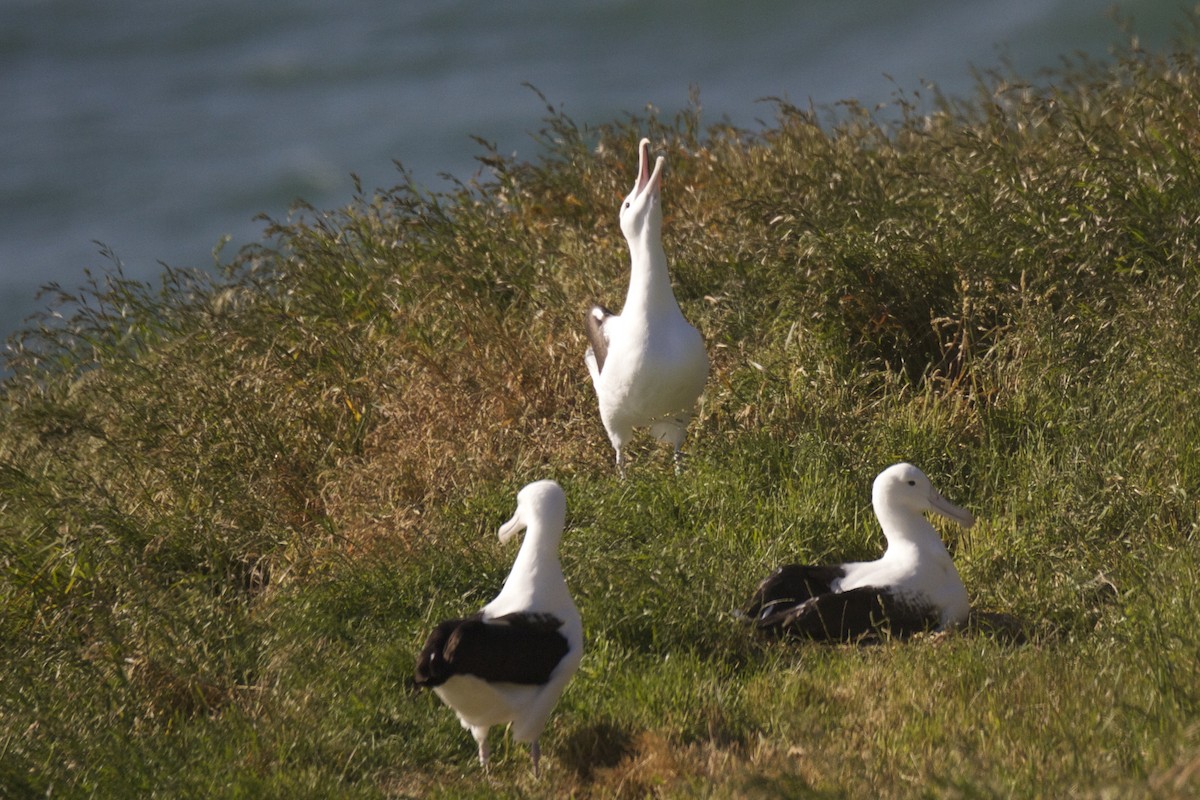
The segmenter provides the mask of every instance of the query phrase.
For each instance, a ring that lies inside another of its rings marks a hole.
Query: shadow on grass
[[[630,730],[610,721],[604,720],[580,728],[572,732],[560,746],[559,757],[564,765],[584,781],[591,781],[596,771],[616,766],[635,751],[634,737]]]
[[[964,631],[971,635],[982,635],[993,639],[998,643],[1010,645],[1022,645],[1031,641],[1031,632],[1027,623],[1019,617],[1008,613],[972,610]]]

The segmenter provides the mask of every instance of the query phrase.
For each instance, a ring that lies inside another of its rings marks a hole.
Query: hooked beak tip
[[[963,529],[970,529],[975,523],[975,519],[972,513],[962,508],[955,506],[950,506],[954,513],[949,513],[943,512],[946,516],[960,525]]]
[[[503,524],[499,529],[497,535],[499,540],[502,544],[506,544],[510,540],[518,533],[521,528],[518,515],[513,515],[515,516]]]
[[[975,518],[971,512],[948,501],[938,493],[934,492],[930,499],[934,511],[954,521],[964,528],[969,529],[975,524]]]

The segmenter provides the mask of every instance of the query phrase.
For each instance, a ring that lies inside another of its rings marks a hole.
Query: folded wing
[[[434,688],[455,675],[472,675],[486,681],[533,685],[546,684],[554,670],[569,650],[569,643],[560,630],[564,622],[549,614],[515,613],[485,621],[480,614],[464,619],[449,620],[438,625],[430,635],[418,658],[415,679],[416,686]]]
[[[793,564],[779,567],[759,584],[744,612],[747,619],[756,620],[792,609],[817,596],[832,593],[832,583],[845,575],[844,569],[838,565],[816,566]]]
[[[902,637],[933,628],[938,622],[936,610],[908,602],[885,589],[873,587],[861,587],[847,591],[817,595],[797,605],[762,614],[754,621],[759,629],[774,635],[827,640],[854,640],[883,633],[893,636]]]
[[[604,327],[608,320],[614,316],[608,309],[600,305],[596,305],[590,309],[585,321],[585,327],[590,346],[589,351],[595,362],[595,370],[597,375],[602,371],[608,352],[608,337],[605,332]]]

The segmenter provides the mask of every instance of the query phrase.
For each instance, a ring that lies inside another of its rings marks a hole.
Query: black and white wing
[[[760,615],[755,622],[759,629],[770,634],[800,638],[845,641],[853,641],[869,636],[885,635],[903,637],[935,627],[938,621],[936,607],[897,596],[889,590],[875,587],[860,587],[851,590],[817,595],[795,606]]]
[[[845,576],[845,570],[839,565],[814,566],[793,564],[779,567],[759,584],[743,613],[746,618],[754,621],[790,610],[817,596],[832,593],[831,583]]]
[[[486,621],[478,614],[468,618],[449,620],[438,625],[430,635],[418,658],[415,673],[415,682],[418,687],[434,688],[456,675],[473,675],[486,681],[534,685],[548,682],[551,674],[569,650],[569,643],[560,630],[564,622],[549,614],[514,613]]]
[[[595,305],[589,311],[585,320],[585,328],[589,343],[588,357],[594,359],[597,375],[602,371],[608,352],[608,336],[605,330],[605,324],[616,315],[601,305]]]

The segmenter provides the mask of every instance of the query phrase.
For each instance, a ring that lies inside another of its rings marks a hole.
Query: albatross
[[[537,742],[559,697],[580,664],[583,648],[582,622],[562,574],[558,553],[566,512],[565,494],[557,482],[545,480],[526,485],[519,493],[516,513],[497,532],[503,544],[525,529],[525,537],[501,592],[477,613],[465,618],[448,620],[435,627],[418,657],[414,681],[419,688],[431,688],[455,713],[477,742],[479,761],[486,772],[490,753],[486,735],[492,725],[510,724],[515,741],[529,743],[534,773],[538,775],[540,750]]]
[[[899,637],[930,629],[948,629],[965,621],[970,610],[967,593],[943,541],[923,514],[930,512],[940,514],[969,529],[975,520],[969,512],[945,500],[919,468],[907,463],[898,463],[881,472],[873,483],[872,504],[887,541],[886,551],[879,560],[816,566],[793,564],[780,567],[759,584],[744,614],[758,629],[769,634],[818,639],[852,640],[883,631]]]
[[[649,165],[649,139],[641,139],[638,148],[638,171],[634,186],[621,205],[619,219],[631,256],[630,284],[619,316],[601,305],[592,306],[585,320],[589,345],[584,356],[597,396],[601,419],[613,447],[618,471],[624,475],[623,450],[636,427],[649,427],[653,436],[673,445],[675,462],[678,469],[686,429],[707,379],[709,362],[702,337],[683,315],[672,291],[662,239],[661,181],[665,158],[657,157],[652,172]]]

